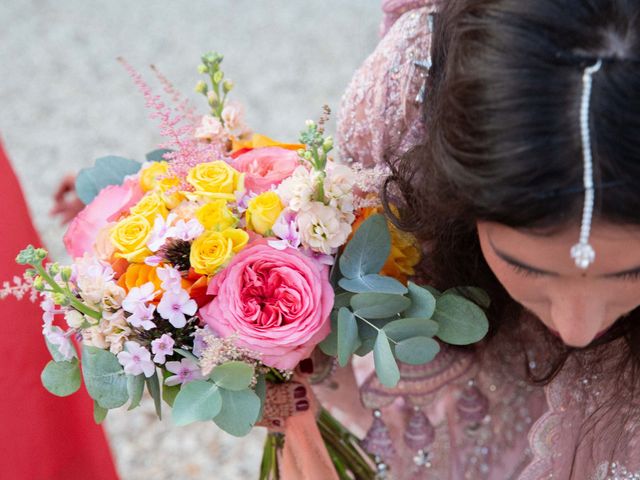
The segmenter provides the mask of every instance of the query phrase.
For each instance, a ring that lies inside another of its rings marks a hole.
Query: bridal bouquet
[[[325,114],[319,122],[308,121],[298,144],[283,144],[251,132],[243,125],[241,105],[226,100],[234,85],[223,77],[220,54],[205,54],[199,69],[208,79],[196,88],[206,97],[211,112],[199,117],[159,73],[160,79],[177,106],[167,106],[128,64],[123,63],[143,92],[168,141],[141,163],[118,157],[104,157],[78,175],[77,192],[87,206],[72,222],[64,240],[74,263],[67,266],[46,262],[47,251],[29,246],[18,255],[17,262],[29,266],[25,276],[42,298],[43,334],[53,358],[42,372],[42,383],[53,394],[64,396],[79,390],[82,378],[94,404],[94,419],[101,423],[109,409],[138,406],[146,386],[160,417],[163,402],[172,408],[172,420],[178,425],[208,420],[232,435],[243,436],[263,419],[271,390],[295,380],[306,384],[299,366],[318,347],[345,366],[353,355],[373,353],[376,371],[382,383],[393,387],[400,379],[397,361],[418,365],[432,360],[440,348],[436,339],[458,345],[479,341],[488,328],[482,309],[454,291],[441,293],[406,281],[420,257],[415,240],[387,223],[371,193],[371,173],[336,163],[330,157],[334,142],[324,132]],[[356,439],[322,409],[309,409],[328,450],[320,453],[334,469],[334,478],[373,478],[373,464]],[[260,478],[277,478],[282,459],[278,452],[288,447],[287,425],[269,434]],[[474,291],[481,304],[485,297]]]

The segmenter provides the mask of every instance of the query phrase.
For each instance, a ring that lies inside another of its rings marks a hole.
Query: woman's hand
[[[306,411],[310,408],[310,402],[307,396],[307,387],[298,381],[293,380],[289,382],[279,384],[267,383],[267,388],[263,416],[261,420],[257,425],[266,427],[272,431],[284,431],[285,422],[288,417]]]
[[[50,216],[59,216],[62,224],[69,223],[85,206],[82,201],[78,198],[75,188],[75,180],[76,176],[73,174],[69,174],[63,178],[53,196],[54,204],[53,208],[50,211]]]

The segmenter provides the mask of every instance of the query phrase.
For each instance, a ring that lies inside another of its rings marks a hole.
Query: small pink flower
[[[165,357],[173,354],[173,347],[175,343],[172,337],[168,334],[164,334],[158,339],[156,339],[151,342],[152,351],[155,355],[154,356],[153,361],[159,364],[163,364],[166,360]]]
[[[148,378],[154,375],[156,369],[155,365],[151,360],[150,352],[145,348],[133,341],[127,341],[125,344],[125,350],[117,354],[117,358],[119,362],[124,368],[124,374],[138,376],[136,375],[144,374]]]
[[[174,290],[165,292],[157,308],[158,312],[163,318],[167,320],[176,328],[183,328],[186,324],[186,319],[185,315],[193,316],[197,310],[197,304],[194,300],[190,298],[188,293],[184,290]]]
[[[269,240],[268,244],[272,247],[278,250],[283,250],[288,247],[297,248],[301,245],[301,240],[297,225],[295,212],[288,209],[284,209],[276,221],[272,228],[273,233],[282,240]]]
[[[224,129],[220,121],[216,118],[210,115],[204,115],[201,120],[201,124],[196,130],[194,135],[197,139],[201,140],[205,140],[212,141],[221,138],[224,134]]]
[[[207,293],[215,295],[214,300],[200,310],[201,317],[217,335],[225,338],[237,334],[236,345],[260,353],[260,360],[267,366],[284,369],[292,369],[303,359],[309,356],[316,345],[330,333],[329,315],[333,304],[334,294],[328,279],[328,269],[297,250],[289,248],[279,251],[263,243],[258,243],[246,248],[234,257],[228,266],[211,280]]]
[[[294,151],[278,147],[264,147],[255,149],[240,155],[235,159],[232,165],[236,170],[245,173],[245,185],[246,189],[255,193],[262,193],[269,190],[274,186],[279,185],[285,178],[289,177],[300,164],[298,154]]]
[[[154,317],[155,306],[151,305],[137,304],[133,309],[132,315],[131,315],[126,319],[128,323],[134,327],[138,328],[142,328],[145,330],[150,330],[156,327],[156,325],[153,321]]]
[[[183,359],[179,362],[175,361],[166,363],[166,369],[170,372],[176,374],[165,379],[165,385],[170,386],[174,386],[180,384],[185,384],[191,381],[202,379],[202,375],[197,365],[192,361],[188,359]]]
[[[101,229],[111,222],[116,220],[120,215],[138,202],[142,198],[143,193],[139,186],[139,181],[137,177],[129,177],[120,185],[113,185],[103,188],[98,194],[72,221],[64,237],[65,248],[72,258],[82,257],[84,253],[92,253]]]

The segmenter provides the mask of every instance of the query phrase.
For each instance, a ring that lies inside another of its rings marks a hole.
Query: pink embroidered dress
[[[542,338],[545,327],[536,318],[526,315],[509,328],[522,328],[521,335],[506,337],[502,334],[474,350],[445,347],[432,363],[419,367],[401,365],[401,382],[392,390],[381,385],[374,376],[368,358],[355,363],[357,386],[349,369],[341,369],[317,389],[321,402],[334,406],[334,413],[366,436],[366,446],[391,468],[386,479],[490,479],[501,480],[578,479],[583,480],[640,479],[640,418],[629,416],[626,406],[611,411],[604,408],[615,395],[618,377],[628,372],[614,371],[616,356],[626,348],[623,340],[608,344],[595,351],[573,355],[552,382],[544,387],[531,385],[526,379],[523,351],[527,351],[530,370],[543,372],[549,353]],[[402,153],[421,139],[425,132],[419,117],[421,101],[429,101],[429,92],[420,92],[427,71],[413,62],[426,59],[430,46],[428,16],[435,8],[426,0],[386,0],[382,2],[385,15],[382,42],[356,73],[344,96],[338,128],[339,143],[342,157],[371,167],[382,163],[383,153],[390,148]],[[600,418],[593,429],[583,428],[588,418]],[[524,338],[523,342],[514,343],[510,338]],[[358,394],[365,409],[356,404]]]

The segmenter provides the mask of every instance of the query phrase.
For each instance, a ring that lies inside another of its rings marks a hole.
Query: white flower
[[[142,328],[145,330],[150,330],[156,327],[156,325],[153,321],[154,317],[154,312],[156,307],[153,305],[138,304],[135,308],[131,315],[127,319],[128,323],[137,328]]]
[[[181,290],[181,286],[182,276],[178,270],[170,266],[165,266],[157,269],[156,271],[158,278],[162,281],[161,286],[166,292],[172,291],[176,291]]]
[[[83,314],[82,314],[76,310],[67,310],[64,314],[67,325],[71,328],[76,329],[80,328],[83,323],[85,319]]]
[[[327,171],[327,177],[325,178],[324,185],[325,198],[331,206],[339,209],[344,213],[351,214],[354,209],[353,203],[354,199],[353,191],[356,179],[354,172],[348,166],[336,164],[331,164]]]
[[[194,135],[197,139],[202,140],[211,140],[215,139],[220,138],[224,135],[224,129],[220,121],[216,118],[210,115],[204,115],[201,120],[201,124],[196,130]]]
[[[244,128],[244,124],[243,120],[244,112],[241,104],[233,102],[228,102],[223,109],[221,115],[226,127],[230,131],[239,130]]]
[[[115,311],[121,308],[123,302],[127,295],[127,292],[123,288],[119,286],[114,282],[108,282],[105,286],[101,303],[102,309],[110,311]]]
[[[299,213],[297,219],[298,227],[303,245],[315,251],[330,255],[334,253],[336,249],[343,245],[346,241],[351,232],[351,224],[343,220],[344,214],[336,208],[325,205],[319,202],[312,202],[307,210]]]
[[[155,364],[151,360],[150,352],[140,345],[132,341],[127,341],[125,344],[125,350],[117,354],[118,361],[124,368],[125,374],[137,376],[143,373],[147,378],[152,377],[156,370]]]
[[[309,171],[305,166],[298,166],[294,171],[292,176],[282,181],[276,191],[284,204],[291,210],[295,212],[308,209],[313,199],[314,192],[318,181],[318,177],[319,173],[314,171]]]
[[[152,282],[148,282],[140,287],[134,287],[131,289],[122,303],[122,308],[129,313],[135,313],[139,307],[146,307],[146,304],[150,302],[154,299],[156,293],[154,284]]]
[[[155,363],[162,364],[166,361],[165,356],[173,354],[173,347],[175,343],[172,337],[168,334],[163,334],[160,338],[156,339],[151,342],[152,351],[155,355],[153,359]]]
[[[75,279],[81,298],[92,306],[99,305],[104,295],[104,291],[108,282],[112,281],[114,274],[113,269],[107,264],[100,261],[94,257],[85,254],[81,259],[77,259],[74,267]]]
[[[123,311],[119,310],[109,314],[103,314],[105,321],[101,321],[100,328],[111,353],[117,354],[123,350],[124,343],[127,341],[132,332],[132,331],[128,324]]]
[[[147,241],[147,245],[152,252],[155,252],[161,248],[170,236],[171,230],[170,225],[176,217],[175,214],[169,214],[166,219],[162,215],[158,214],[155,219],[152,230]]]

